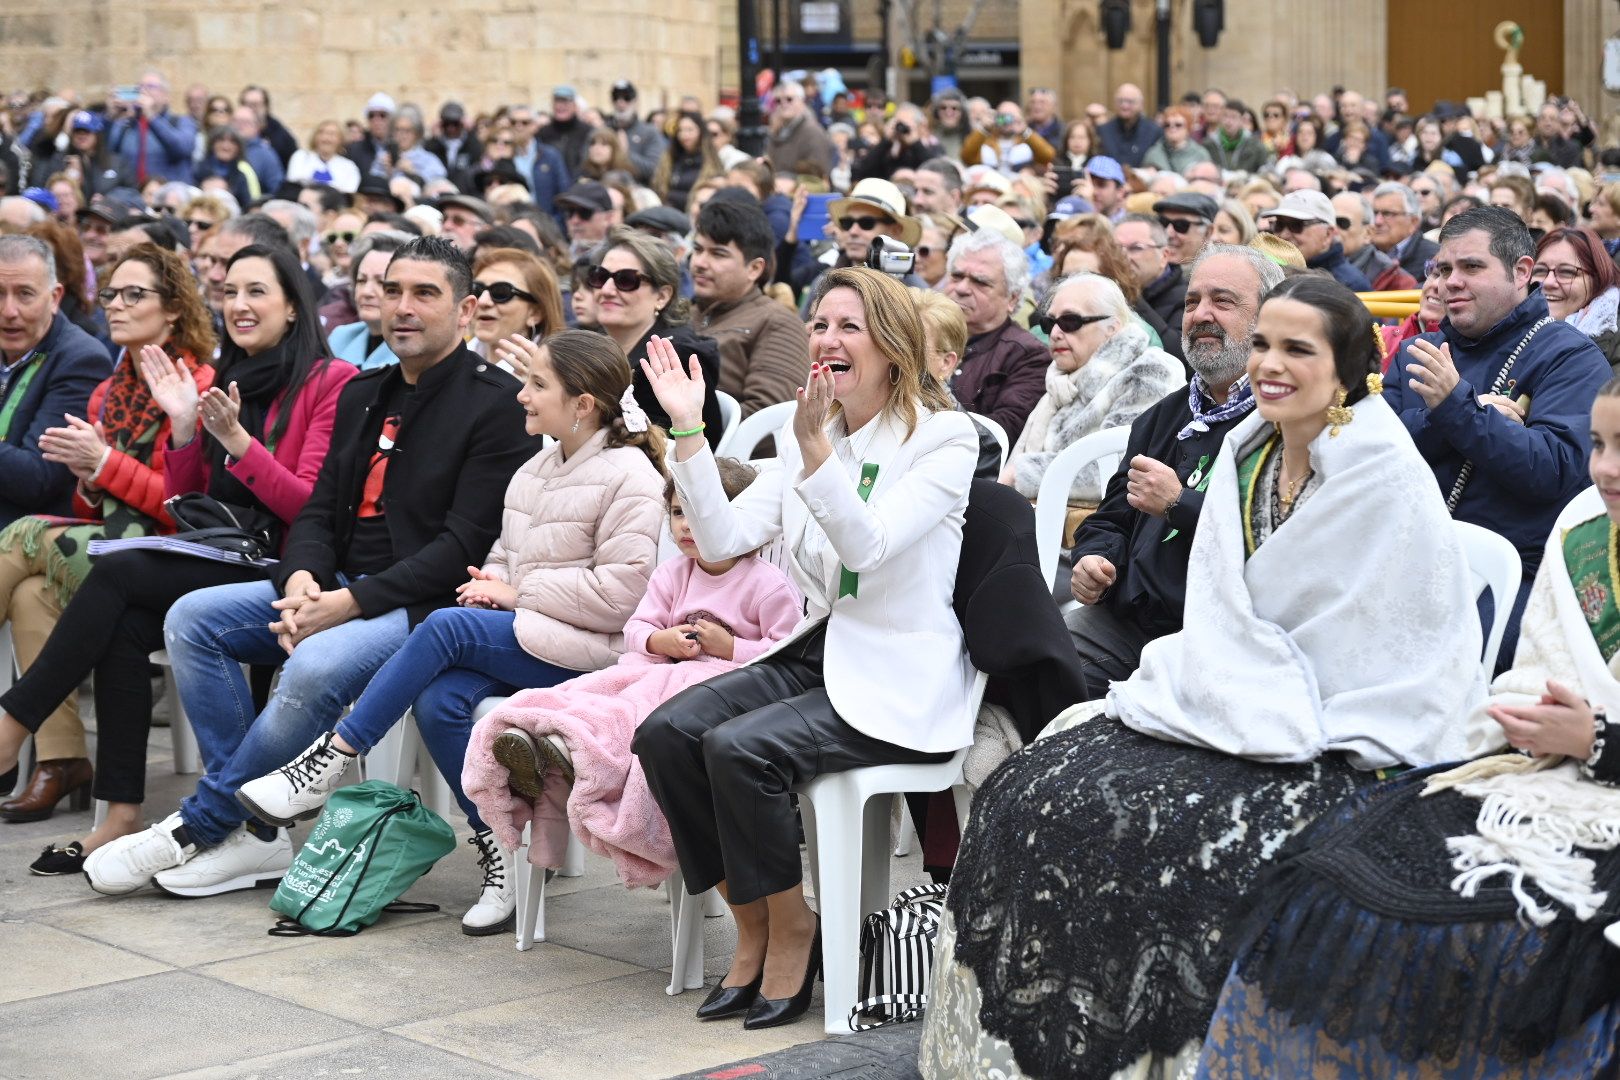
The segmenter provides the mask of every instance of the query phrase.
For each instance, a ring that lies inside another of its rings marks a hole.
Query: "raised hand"
[[[232,381],[226,391],[213,386],[200,395],[198,409],[203,426],[224,448],[230,457],[239,460],[246,455],[253,441],[252,435],[239,423],[242,401],[237,383]]]
[[[793,429],[801,450],[806,476],[813,474],[831,453],[831,443],[825,431],[834,399],[834,379],[830,366],[817,362],[813,362],[805,386],[797,389],[797,408],[794,416]]]
[[[673,430],[690,430],[702,423],[703,407],[706,395],[705,382],[696,353],[691,356],[685,370],[672,342],[667,338],[655,336],[649,340],[646,358],[641,361],[641,367],[659,403],[670,417]]]
[[[510,367],[515,377],[526,382],[538,359],[540,346],[523,335],[513,335],[496,343],[494,349],[496,358]]]
[[[187,368],[171,359],[160,345],[147,345],[141,350],[138,361],[140,371],[154,402],[169,416],[171,423],[171,443],[176,446],[187,445],[195,435],[198,417],[199,394],[195,380]]]

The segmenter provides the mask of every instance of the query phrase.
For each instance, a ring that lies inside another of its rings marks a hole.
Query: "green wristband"
[[[696,427],[686,430],[669,430],[670,436],[677,438],[697,435],[702,433],[706,427],[706,423],[700,421]]]

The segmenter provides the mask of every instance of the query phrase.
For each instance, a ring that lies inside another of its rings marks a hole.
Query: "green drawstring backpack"
[[[284,916],[268,933],[279,936],[350,936],[375,922],[383,913],[438,911],[437,905],[400,902],[398,898],[439,859],[455,848],[454,832],[444,820],[423,805],[416,793],[379,779],[341,788],[332,794],[309,837],[279,885],[269,907]]]

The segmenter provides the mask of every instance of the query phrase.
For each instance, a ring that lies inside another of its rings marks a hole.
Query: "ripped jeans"
[[[184,708],[195,730],[206,773],[180,808],[183,820],[200,847],[216,846],[248,818],[234,794],[243,784],[284,766],[334,725],[385,662],[404,644],[410,630],[407,613],[400,608],[370,619],[358,619],[329,628],[297,646],[289,658],[268,627],[280,615],[271,605],[281,594],[267,581],[199,589],[176,602],[167,614],[164,636]],[[242,664],[282,665],[279,685],[264,711],[255,717],[251,692]]]

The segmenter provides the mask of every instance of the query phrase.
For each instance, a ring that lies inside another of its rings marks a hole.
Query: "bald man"
[[[1104,154],[1129,167],[1140,167],[1147,150],[1161,138],[1163,133],[1159,125],[1143,114],[1144,98],[1142,90],[1134,84],[1124,83],[1116,90],[1114,117],[1099,127],[1098,132]]]

